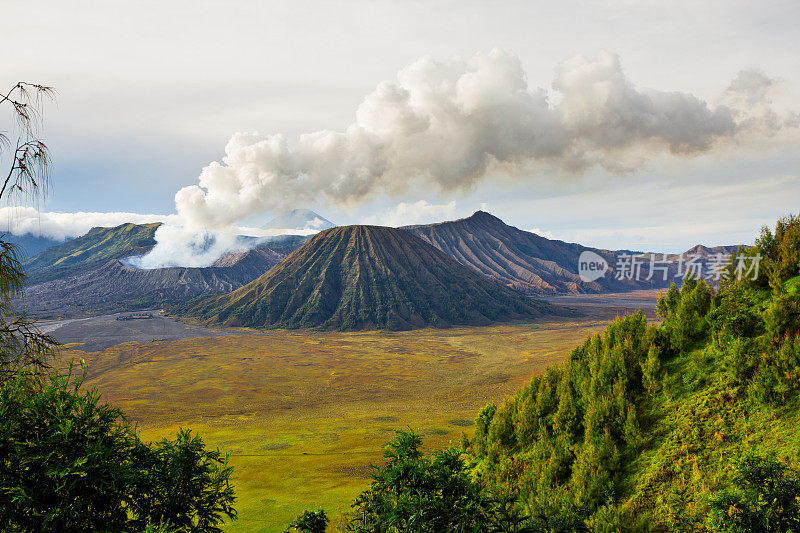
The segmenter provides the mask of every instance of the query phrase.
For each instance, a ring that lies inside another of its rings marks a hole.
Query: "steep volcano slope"
[[[262,246],[245,251],[228,254],[222,257],[209,267],[199,268],[176,267],[153,269],[141,269],[126,265],[115,259],[87,272],[42,283],[26,288],[24,306],[27,312],[45,318],[60,316],[78,316],[116,312],[156,307],[194,298],[203,295],[229,292],[257,278],[282,259],[284,255]]]
[[[550,239],[507,225],[500,219],[486,212],[479,211],[468,218],[428,225],[410,226],[402,228],[416,235],[462,264],[486,276],[527,294],[534,295],[565,293],[609,292],[658,287],[659,280],[648,281],[644,279],[647,273],[646,268],[640,281],[627,279],[617,280],[611,272],[594,282],[583,282],[578,275],[578,263],[580,254],[586,250],[591,250],[604,258],[612,268],[616,265],[617,252],[589,248],[576,244]]]
[[[382,329],[397,330],[428,326],[441,327],[458,324],[477,325],[506,320],[536,317],[555,309],[545,303],[527,298],[510,289],[474,273],[407,231],[377,226],[349,226],[334,228],[321,232],[261,277],[230,294],[207,298],[172,308],[173,313],[232,326],[340,329]]]

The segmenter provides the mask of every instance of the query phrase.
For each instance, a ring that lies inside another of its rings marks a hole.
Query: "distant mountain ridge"
[[[227,254],[208,267],[173,267],[153,269],[142,269],[124,265],[119,259],[113,259],[99,267],[80,274],[52,280],[26,288],[24,306],[27,311],[40,317],[77,316],[108,313],[158,307],[204,295],[229,292],[255,279],[280,261],[285,256],[264,246],[260,246],[249,250]]]
[[[428,326],[481,325],[499,321],[538,317],[554,309],[549,304],[528,298],[502,285],[487,279],[464,267],[437,249],[405,230],[376,226],[345,226],[322,231],[261,277],[229,294],[209,297],[173,307],[170,312],[178,315],[197,318],[206,322],[231,326],[338,329],[343,330],[374,329],[401,330]]]
[[[612,268],[616,263],[616,252],[586,247],[578,244],[548,239],[506,224],[499,218],[483,211],[478,211],[471,216],[458,220],[426,225],[407,226],[403,229],[415,234],[462,264],[484,275],[529,295],[538,295],[614,291],[621,291],[654,287],[654,283],[618,280],[610,273],[594,282],[584,282],[578,274],[578,261],[581,253],[590,250],[602,256]]]
[[[249,249],[225,254],[209,267],[195,268],[179,267],[140,269],[127,264],[129,258],[144,255],[155,245],[154,235],[159,223],[142,225],[125,224],[112,228],[94,228],[81,237],[50,248],[25,262],[29,277],[26,284],[24,304],[26,311],[41,318],[64,316],[74,317],[162,306],[203,295],[229,292],[255,279],[308,239],[304,236],[289,235],[273,237],[266,244],[256,245],[253,238]]]
[[[471,216],[459,220],[423,225],[406,226],[402,228],[419,236],[460,263],[484,275],[529,295],[544,295],[613,292],[667,287],[673,281],[680,284],[679,271],[683,272],[679,254],[657,254],[620,250],[614,251],[587,247],[579,244],[550,239],[506,224],[499,218],[483,211],[478,211]],[[579,257],[585,251],[593,252],[603,258],[612,270],[598,280],[587,282],[582,280],[578,273]],[[705,270],[718,253],[734,253],[738,246],[725,246],[709,247],[698,245],[683,253],[684,260],[696,253]],[[639,274],[616,276],[615,270],[620,262],[634,255]],[[668,263],[667,280],[654,262],[653,276],[650,280],[651,255],[656,262],[665,259]]]
[[[65,240],[58,240],[47,237],[28,234],[22,235],[15,235],[7,232],[2,238],[3,241],[13,243],[16,247],[21,259],[25,261],[50,248],[56,246],[65,242]]]
[[[127,265],[127,259],[145,254],[156,244],[154,236],[159,223],[141,225],[125,224],[112,228],[94,228],[85,235],[49,248],[25,262],[29,277],[26,289],[28,311],[39,316],[84,316],[94,313],[176,304],[197,297],[228,293],[253,281],[304,244],[318,238],[302,235],[282,235],[270,238],[266,243],[253,237],[242,237],[242,243],[248,250],[227,254],[209,267],[142,270]],[[610,292],[663,287],[681,279],[675,277],[691,254],[696,254],[705,273],[719,255],[735,253],[736,246],[712,247],[696,246],[686,252],[683,260],[676,254],[635,254],[642,267],[639,279],[617,279],[612,271],[594,282],[584,282],[577,273],[578,259],[583,251],[592,251],[602,257],[612,268],[630,252],[602,250],[550,239],[510,226],[491,214],[480,211],[467,218],[434,224],[411,226],[396,230],[416,237],[471,271],[529,296]],[[358,309],[357,321],[365,327],[371,322],[378,327],[417,327],[416,323],[448,322],[452,317],[438,315],[435,310],[424,316],[394,312],[390,320],[383,310],[375,316]],[[372,248],[356,248],[363,257],[356,259],[346,255],[358,267],[351,272],[370,271],[370,260],[375,259],[382,265],[385,259],[372,255],[384,238],[395,244],[399,242],[396,232],[365,225],[371,229],[361,237]],[[350,327],[341,309],[321,323],[306,313],[282,312],[276,322],[294,327]],[[651,280],[646,280],[651,256],[656,261],[666,257],[670,267],[666,281],[657,271]],[[386,264],[397,264],[391,272],[403,272],[407,277],[414,273],[410,265],[387,259]],[[385,272],[379,284],[396,285]],[[374,300],[380,310],[388,304]],[[366,296],[371,292],[355,284]],[[322,317],[330,310],[317,310]],[[305,268],[318,268],[313,263]],[[276,315],[271,305],[270,316]],[[302,298],[302,290],[294,298]]]

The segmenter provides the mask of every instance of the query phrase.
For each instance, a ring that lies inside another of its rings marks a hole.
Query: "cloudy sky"
[[[0,72],[7,87],[21,79],[55,86],[58,102],[45,110],[45,135],[54,157],[52,189],[42,211],[38,226],[42,232],[69,236],[89,224],[159,215],[195,227],[259,226],[283,208],[309,207],[340,224],[365,222],[398,225],[465,216],[482,207],[514,225],[553,237],[605,247],[681,251],[697,243],[722,244],[752,241],[760,226],[797,209],[800,196],[800,50],[797,45],[800,4],[794,1],[437,2],[327,2],[183,1],[39,2],[34,0],[4,4],[0,27]]]

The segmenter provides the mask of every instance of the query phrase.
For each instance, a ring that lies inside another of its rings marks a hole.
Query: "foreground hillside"
[[[260,278],[228,295],[208,298],[173,308],[172,313],[230,326],[342,329],[378,329],[401,330],[425,326],[444,327],[452,325],[484,325],[492,322],[538,317],[551,310],[548,304],[527,298],[512,290],[476,274],[410,233],[400,229],[375,226],[349,226],[324,230]]]
[[[479,414],[471,447],[477,462],[477,471],[490,485],[512,493],[536,530],[651,531],[797,531],[800,526],[800,477],[797,472],[800,449],[800,371],[800,219],[793,217],[779,222],[775,234],[765,230],[750,256],[763,255],[759,278],[725,282],[717,293],[702,282],[686,282],[680,291],[674,286],[657,302],[661,325],[648,325],[640,314],[622,318],[572,351],[568,361],[548,371],[499,405],[489,404]],[[727,272],[734,277],[734,265]]]

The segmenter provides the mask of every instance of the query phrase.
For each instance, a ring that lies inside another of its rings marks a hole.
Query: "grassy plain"
[[[232,453],[240,519],[229,525],[228,531],[282,531],[290,520],[306,508],[324,508],[336,523],[356,494],[369,485],[369,464],[381,462],[381,446],[397,429],[412,428],[422,434],[430,448],[458,442],[462,433],[472,434],[472,422],[479,408],[519,389],[534,374],[563,359],[574,346],[609,322],[606,318],[598,317],[474,328],[401,332],[305,332],[280,330],[146,343],[126,343],[95,353],[82,352],[79,345],[65,348],[63,359],[84,358],[88,368],[87,385],[99,388],[109,402],[122,408],[139,429],[145,441],[174,436],[179,426],[198,430],[208,444]]]

